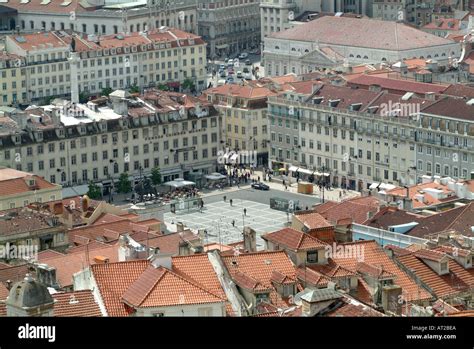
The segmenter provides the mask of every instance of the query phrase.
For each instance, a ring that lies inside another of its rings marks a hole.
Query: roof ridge
[[[173,270],[170,270],[165,268],[166,270],[179,278],[208,293],[216,297],[225,301],[227,301],[227,300],[222,298],[206,288],[189,276],[183,272],[177,272]]]

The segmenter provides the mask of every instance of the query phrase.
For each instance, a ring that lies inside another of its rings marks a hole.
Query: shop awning
[[[175,179],[175,180],[164,183],[163,185],[172,187],[176,188],[180,188],[188,186],[192,186],[196,184],[195,183],[191,181],[187,181],[181,178],[180,178]]]
[[[310,170],[302,168],[301,168],[294,166],[290,166],[289,171],[292,172],[297,172],[306,174],[310,175],[314,174],[318,174],[314,171]]]
[[[206,175],[205,177],[206,179],[211,180],[222,180],[227,178],[228,177],[219,173],[213,173],[209,175]]]
[[[224,44],[220,45],[216,45],[216,49],[224,49],[228,48],[228,44]]]

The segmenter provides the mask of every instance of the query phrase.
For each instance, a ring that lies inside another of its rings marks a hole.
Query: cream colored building
[[[39,202],[48,202],[62,199],[62,187],[57,184],[50,183],[44,179],[37,175],[20,171],[10,168],[2,168],[0,171],[0,210],[4,210],[24,207],[32,203]],[[5,150],[4,157],[8,157],[15,156],[15,154],[11,154],[9,150]]]
[[[218,113],[210,104],[180,93],[149,90],[142,96],[134,97],[124,91],[116,91],[108,98],[102,98],[96,101],[73,106],[69,103],[29,108],[24,113],[10,114],[9,120],[17,123],[17,129],[0,137],[3,145],[0,151],[0,163],[20,170],[23,169],[44,177],[53,183],[60,183],[67,186],[87,184],[90,180],[103,183],[104,187],[110,186],[123,173],[128,173],[132,179],[136,180],[149,175],[154,167],[160,167],[163,181],[182,177],[199,182],[205,174],[215,172],[217,155],[220,144],[220,122]]]
[[[218,110],[222,118],[223,129],[221,130],[225,144],[225,148],[230,151],[257,151],[257,165],[266,165],[268,160],[269,138],[267,111],[267,97],[277,95],[266,87],[253,87],[249,85],[243,86],[235,84],[228,84],[219,87],[208,89],[203,92],[204,97],[208,102],[213,103]]]
[[[136,32],[128,35],[90,36],[83,38],[76,34],[72,36],[61,31],[9,36],[6,39],[6,51],[21,57],[26,63],[24,79],[19,86],[26,85],[26,102],[35,103],[48,101],[52,97],[67,97],[70,93],[70,66],[68,60],[73,36],[75,41],[75,49],[80,56],[81,61],[78,68],[79,91],[92,96],[98,96],[104,88],[121,89],[136,86],[141,89],[161,85],[166,85],[177,90],[186,79],[191,79],[197,90],[205,88],[207,79],[206,64],[206,50],[204,41],[198,36],[178,30],[164,27],[160,29],[141,34]]]
[[[26,73],[25,62],[23,58],[14,54],[2,53],[0,51],[0,105],[16,105],[25,101],[27,97],[26,88]]]

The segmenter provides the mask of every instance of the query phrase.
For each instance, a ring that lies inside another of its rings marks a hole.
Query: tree
[[[140,88],[135,84],[131,86],[129,90],[129,92],[133,94],[134,93],[140,93]]]
[[[187,78],[183,81],[182,86],[183,89],[191,90],[191,91],[195,89],[194,81],[190,78]]]
[[[128,193],[132,190],[132,186],[127,173],[122,173],[119,178],[119,180],[117,186],[117,191],[120,193]]]
[[[109,87],[104,87],[106,88],[103,88],[101,92],[101,96],[107,96],[113,92],[113,89]]]
[[[151,180],[153,184],[153,185],[157,185],[161,184],[162,179],[161,177],[161,173],[159,167],[156,167],[152,169],[151,176]]]
[[[85,91],[83,91],[79,93],[79,103],[87,103],[89,99],[89,94]]]
[[[102,197],[102,192],[99,186],[93,182],[91,181],[89,181],[88,188],[87,196],[92,199],[101,199]]]
[[[158,89],[164,91],[168,91],[169,89],[169,87],[167,85],[163,84],[159,84],[157,87]]]

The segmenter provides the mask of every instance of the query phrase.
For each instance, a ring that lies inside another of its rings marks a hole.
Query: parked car
[[[219,69],[220,70],[222,70],[226,68],[226,65],[224,64],[220,64]]]
[[[243,77],[242,71],[238,71],[236,77],[240,79],[244,78]]]
[[[239,55],[239,59],[244,59],[248,58],[248,53],[244,52]]]
[[[230,67],[228,66],[233,66],[234,64],[234,60],[233,59],[229,59],[227,62],[227,66]]]
[[[228,71],[228,75],[233,75],[234,74],[234,70],[231,68],[229,68]]]
[[[222,86],[226,84],[226,80],[222,79],[220,79],[219,81],[218,79],[217,86]]]
[[[252,188],[259,190],[265,190],[265,191],[270,189],[270,187],[269,186],[265,184],[260,182],[256,182],[251,185]]]
[[[226,82],[228,84],[233,84],[235,81],[233,77],[232,76],[228,76],[230,77],[227,77]]]
[[[245,64],[249,66],[253,64],[252,63],[248,58],[245,62]]]
[[[220,70],[219,72],[219,76],[222,77],[226,77],[226,73],[225,70]]]

